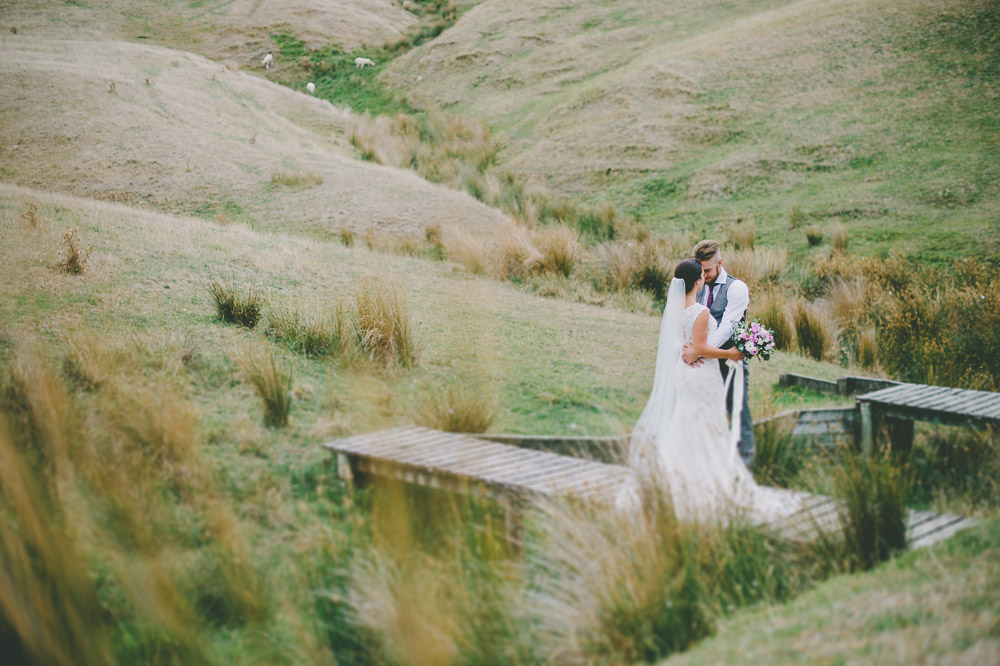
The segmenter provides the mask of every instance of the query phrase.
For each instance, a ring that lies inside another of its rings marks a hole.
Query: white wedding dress
[[[653,391],[630,439],[629,463],[634,473],[632,480],[619,499],[618,505],[633,504],[641,494],[640,488],[657,488],[669,492],[676,514],[683,519],[707,521],[738,513],[754,523],[766,522],[796,512],[800,506],[799,496],[792,492],[757,486],[737,450],[739,414],[734,414],[735,429],[730,427],[725,402],[726,386],[715,359],[708,359],[698,367],[685,364],[680,354],[683,346],[692,342],[695,319],[708,308],[698,303],[685,308],[683,280],[673,279],[662,323]],[[736,387],[742,387],[742,364],[733,364],[740,368],[729,373]],[[716,321],[709,315],[710,332],[717,327]],[[734,404],[741,405],[741,396],[734,396]]]

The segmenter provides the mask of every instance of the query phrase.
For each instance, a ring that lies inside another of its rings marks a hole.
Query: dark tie
[[[708,285],[707,301],[705,302],[707,303],[706,307],[711,308],[713,301],[713,285]]]

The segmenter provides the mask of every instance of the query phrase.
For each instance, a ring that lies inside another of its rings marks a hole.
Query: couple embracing
[[[629,462],[635,476],[619,502],[633,503],[647,489],[667,490],[678,516],[698,520],[708,520],[737,511],[743,513],[754,522],[764,522],[796,511],[799,503],[793,494],[756,485],[749,470],[754,454],[753,428],[748,406],[748,363],[731,341],[735,326],[745,318],[750,299],[747,284],[725,272],[719,243],[705,239],[694,248],[693,257],[678,263],[669,289],[661,325],[653,390],[630,439]]]

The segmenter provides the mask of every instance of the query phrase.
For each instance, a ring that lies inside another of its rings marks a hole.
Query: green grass
[[[989,663],[994,659],[1000,639],[996,601],[1000,591],[1000,520],[994,517],[933,548],[908,553],[866,574],[836,576],[785,605],[767,605],[740,612],[721,623],[715,635],[686,653],[662,662],[671,666],[724,663],[842,663],[861,658],[867,662],[883,664],[904,664],[920,658],[951,662]]]

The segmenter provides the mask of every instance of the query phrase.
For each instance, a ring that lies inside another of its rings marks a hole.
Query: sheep
[[[270,50],[263,58],[261,63],[265,70],[269,69],[274,63],[274,58],[273,54]]]
[[[375,62],[368,58],[361,57],[357,57],[354,61],[356,68],[361,69],[367,66],[374,66]]]
[[[313,82],[308,82],[306,85],[306,89],[309,94],[314,94],[316,86]]]

